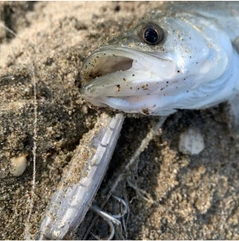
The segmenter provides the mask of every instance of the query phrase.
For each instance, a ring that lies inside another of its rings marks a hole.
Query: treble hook
[[[113,224],[118,225],[116,226],[120,226],[122,225],[120,220],[119,219],[123,218],[127,213],[129,209],[128,205],[123,199],[118,197],[114,195],[111,196],[124,206],[123,213],[119,215],[112,215],[104,211],[100,210],[101,209],[94,205],[93,205],[89,208],[103,218],[107,223],[110,228],[110,234],[107,240],[111,240],[114,237],[115,233],[115,228]],[[93,234],[92,234],[95,238],[99,239],[103,239],[98,237]]]
[[[114,217],[118,219],[122,218],[128,213],[129,209],[128,205],[123,199],[118,197],[114,195],[111,196],[114,198],[122,204],[123,204],[124,208],[123,213],[122,215],[111,215]]]
[[[121,224],[121,222],[112,216],[105,212],[104,212],[97,207],[92,205],[90,208],[91,210],[95,212],[105,220],[110,228],[110,234],[108,238],[105,240],[112,240],[115,234],[115,229],[113,223],[119,225]],[[99,239],[103,239],[98,237],[93,234],[92,235],[99,240]]]

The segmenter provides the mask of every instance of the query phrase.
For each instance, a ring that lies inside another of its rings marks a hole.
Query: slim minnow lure
[[[139,113],[166,116],[175,112],[179,109],[199,109],[211,107],[224,101],[230,100],[239,92],[239,56],[235,46],[239,33],[239,2],[176,2],[174,3],[164,3],[160,10],[152,12],[142,20],[142,23],[120,36],[115,38],[107,45],[101,47],[92,53],[85,61],[81,71],[82,81],[85,85],[82,92],[86,100],[97,106],[108,106],[129,113]]]
[[[123,114],[117,114],[112,118],[104,113],[100,115],[96,124],[97,132],[90,131],[84,136],[74,155],[68,168],[64,172],[60,183],[49,204],[36,238],[41,240],[46,239],[63,239],[73,231],[80,224],[89,208],[103,178],[116,145],[124,119]]]

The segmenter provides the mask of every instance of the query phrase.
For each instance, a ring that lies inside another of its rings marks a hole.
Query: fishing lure
[[[90,206],[103,178],[116,145],[120,133],[124,118],[123,114],[118,114],[112,118],[104,113],[99,117],[95,127],[98,131],[96,133],[92,131],[86,134],[82,139],[80,144],[76,150],[75,154],[64,173],[60,183],[50,202],[36,238],[41,240],[46,239],[63,239],[74,230],[76,229],[83,219]]]

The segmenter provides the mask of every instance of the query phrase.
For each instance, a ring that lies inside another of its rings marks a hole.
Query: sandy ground
[[[61,177],[63,169],[69,162],[83,134],[92,129],[97,118],[105,109],[90,109],[79,94],[80,83],[79,72],[83,59],[110,36],[117,34],[129,28],[133,21],[138,20],[150,7],[158,7],[160,3],[104,2],[72,2],[8,3],[0,3],[0,99],[0,235],[0,239],[15,239],[34,238],[47,204]],[[133,166],[129,179],[139,188],[147,192],[153,201],[149,202],[136,193],[124,180],[114,193],[129,202],[130,212],[126,227],[128,239],[239,239],[239,173],[238,158],[239,148],[237,135],[228,111],[228,105],[224,103],[217,107],[202,111],[181,111],[169,117],[163,127],[161,136],[155,136],[145,151],[141,154],[137,165]],[[100,205],[100,196],[104,195],[114,179],[133,154],[135,150],[146,135],[155,119],[146,117],[137,119],[128,117],[125,121],[117,147],[106,176],[95,200],[96,204]],[[205,141],[205,149],[199,155],[189,156],[181,154],[178,150],[179,135],[189,127],[196,127],[200,129]],[[34,81],[37,87],[37,130],[36,186],[32,213],[28,221],[32,181],[34,132]],[[27,170],[20,177],[12,177],[9,159],[27,154]],[[93,233],[103,238],[107,236],[107,229],[99,223],[93,228]],[[87,217],[74,238],[81,238],[83,230],[88,227],[90,222]],[[16,32],[16,37],[1,26],[4,25]],[[25,226],[30,226],[30,233],[26,235]],[[123,238],[118,231],[116,238]]]

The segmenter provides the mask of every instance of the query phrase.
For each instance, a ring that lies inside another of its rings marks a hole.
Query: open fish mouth
[[[81,79],[84,86],[82,91],[85,99],[95,105],[100,106],[105,106],[107,105],[113,108],[122,109],[127,112],[131,112],[131,109],[135,108],[138,109],[147,108],[147,100],[144,106],[142,106],[142,99],[148,99],[155,91],[155,83],[157,82],[159,86],[164,80],[170,78],[171,73],[175,72],[176,65],[171,61],[163,59],[162,56],[158,57],[153,54],[155,53],[142,52],[131,48],[110,46],[104,46],[89,56],[84,63],[81,72]]]
[[[84,64],[81,72],[82,80],[88,82],[96,78],[98,78],[102,76],[120,71],[124,71],[128,70],[132,67],[133,59],[128,57],[124,56],[124,52],[120,53],[118,53],[119,55],[114,54],[114,51],[101,51],[99,50],[88,57],[87,61]]]

